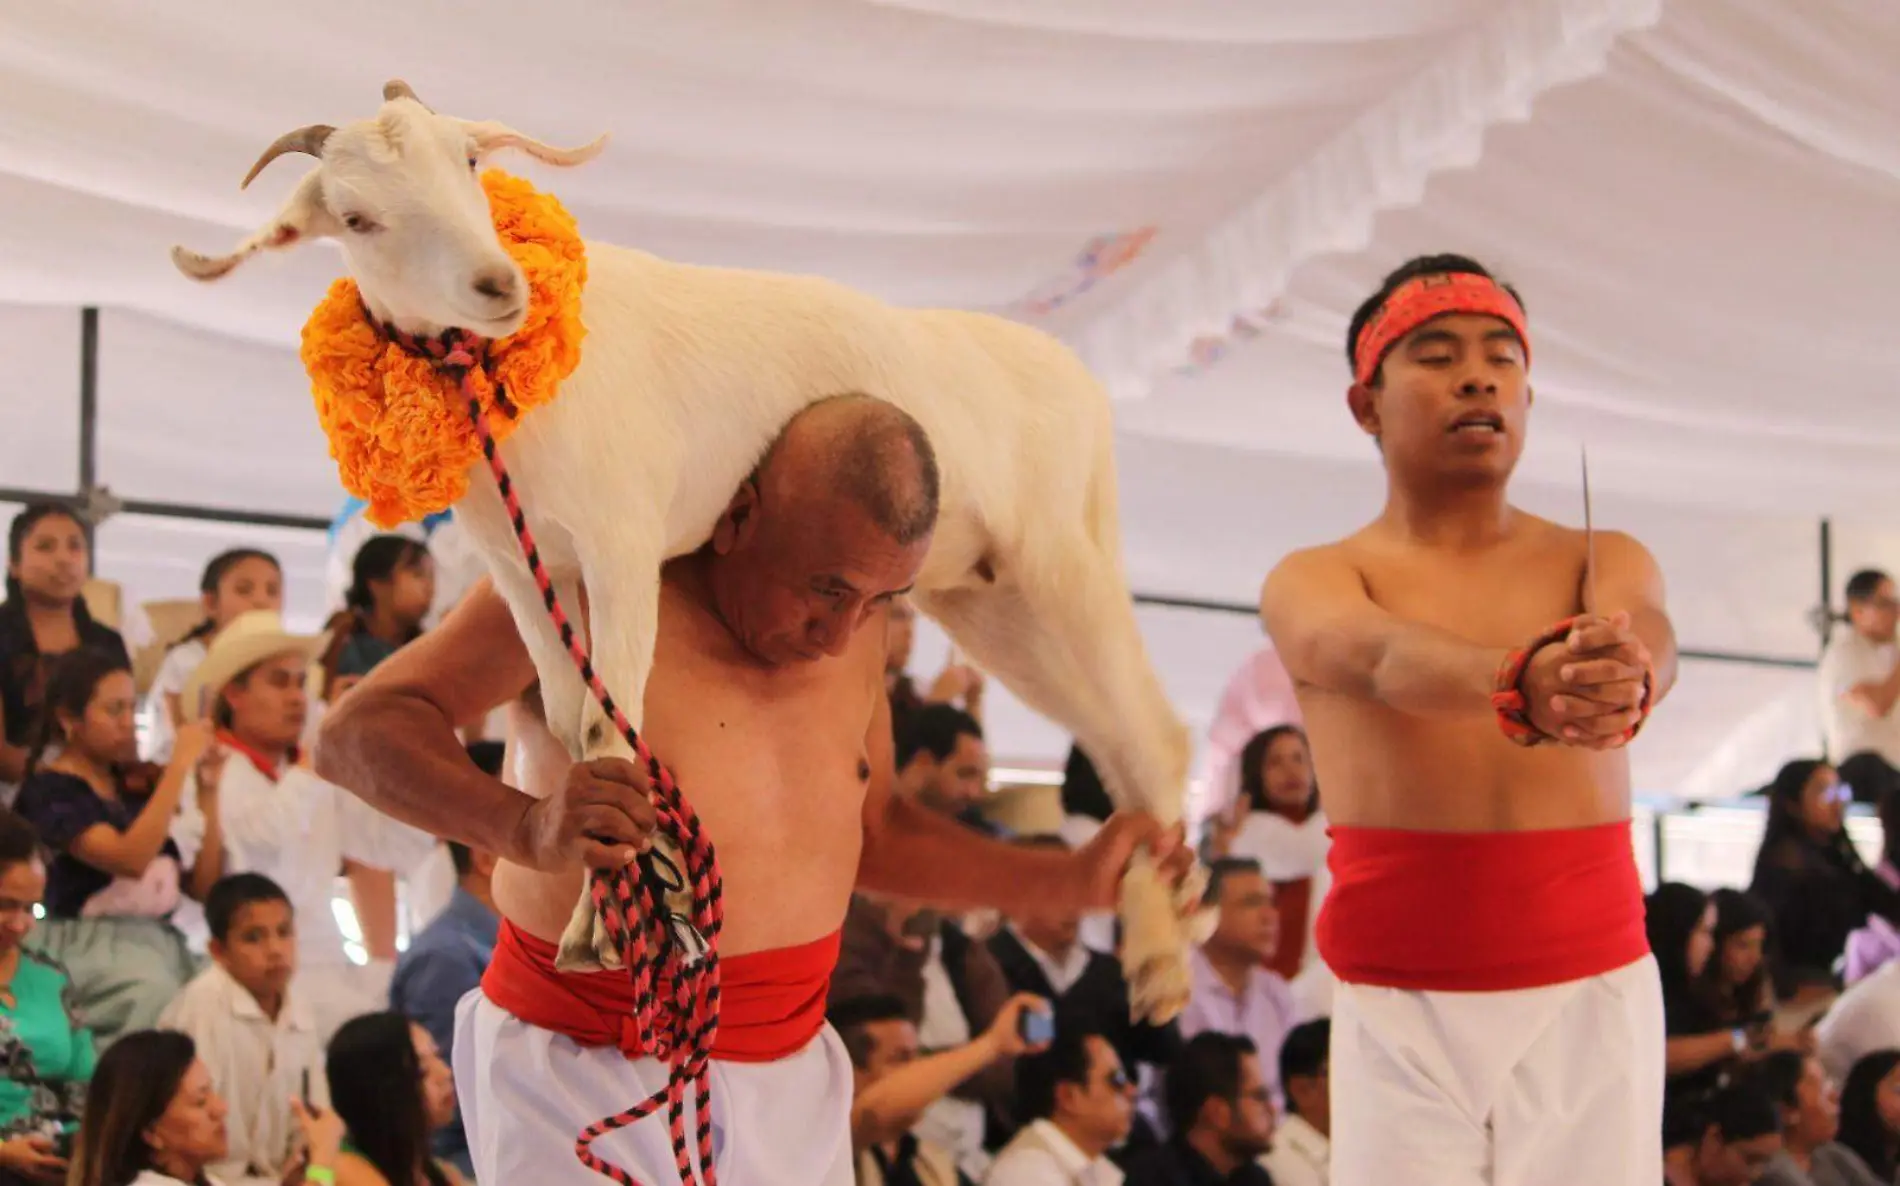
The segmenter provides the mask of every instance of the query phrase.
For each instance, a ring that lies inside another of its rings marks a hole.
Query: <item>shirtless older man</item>
[[[892,739],[885,685],[885,607],[911,585],[925,557],[937,504],[936,464],[920,427],[901,411],[870,398],[845,397],[820,403],[794,419],[718,521],[707,547],[664,567],[658,642],[641,731],[672,771],[717,846],[724,877],[722,1013],[711,1080],[716,1173],[724,1186],[847,1186],[853,1175],[848,1129],[853,1065],[822,1016],[841,926],[854,885],[962,909],[1057,901],[1094,909],[1114,903],[1120,876],[1137,846],[1150,843],[1184,873],[1186,851],[1149,816],[1120,816],[1078,855],[1005,846],[891,794]],[[576,764],[540,722],[517,712],[517,791],[475,770],[451,730],[528,689],[536,674],[503,601],[483,584],[440,627],[380,666],[327,720],[317,760],[328,776],[401,819],[502,856],[492,887],[506,924],[482,992],[462,1003],[455,1066],[478,1177],[484,1182],[597,1183],[573,1156],[577,1130],[664,1087],[668,1069],[643,1053],[624,1018],[625,973],[556,973],[553,952],[584,885],[583,870],[628,863],[655,826],[645,772],[617,759]],[[593,1150],[650,1186],[678,1176],[666,1121],[656,1117],[602,1137]]]
[[[1664,1036],[1658,974],[1646,945],[1642,894],[1629,835],[1630,773],[1623,745],[1675,679],[1675,644],[1656,563],[1635,539],[1606,531],[1595,539],[1513,508],[1505,497],[1531,405],[1529,333],[1518,297],[1462,256],[1415,259],[1394,272],[1354,318],[1346,349],[1355,374],[1348,401],[1358,424],[1378,442],[1389,478],[1384,513],[1347,540],[1287,556],[1265,582],[1261,612],[1297,688],[1333,833],[1332,886],[1316,929],[1320,952],[1338,978],[1331,1052],[1333,1186],[1649,1186],[1662,1178],[1661,1124]]]

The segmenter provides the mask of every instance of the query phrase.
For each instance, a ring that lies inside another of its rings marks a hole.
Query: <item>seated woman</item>
[[[1711,893],[1709,901],[1714,911],[1713,954],[1700,977],[1705,996],[1717,1024],[1754,1030],[1768,1027],[1777,1003],[1768,970],[1769,913],[1765,903],[1750,893],[1724,888]]]
[[[178,737],[172,762],[164,770],[137,761],[133,714],[137,695],[130,672],[120,660],[98,652],[80,651],[59,660],[49,681],[42,733],[15,807],[56,855],[48,874],[47,921],[36,945],[69,969],[79,1008],[103,1046],[120,1032],[149,1027],[197,968],[183,936],[169,921],[184,891],[201,898],[218,876],[223,844],[216,836],[202,847],[193,866],[185,868],[169,834],[189,775],[196,770],[199,799],[214,801],[221,759],[207,724],[188,724]],[[58,755],[42,764],[40,757],[56,744]]]
[[[213,1088],[209,1071],[198,1058],[192,1038],[178,1032],[149,1030],[128,1034],[101,1058],[86,1099],[86,1110],[68,1183],[72,1186],[223,1186],[205,1170],[226,1155],[226,1105]],[[284,1182],[327,1182],[335,1165],[343,1124],[333,1112],[310,1113],[293,1104],[303,1135],[306,1158]]]
[[[0,1076],[0,1185],[61,1179],[66,1165],[59,1153],[64,1138],[77,1123],[86,1086],[95,1064],[94,1041],[70,1008],[69,982],[63,969],[45,956],[26,950],[23,941],[35,927],[35,908],[40,905],[47,879],[37,835],[24,819],[0,808],[0,1066],[6,1069]]]
[[[1839,1144],[1854,1153],[1874,1178],[1883,1183],[1900,1182],[1900,1050],[1880,1050],[1858,1059],[1846,1078],[1840,1098]]]
[[[452,1077],[426,1030],[394,1012],[360,1015],[342,1026],[329,1044],[327,1072],[333,1100],[347,1131],[336,1166],[336,1186],[464,1186],[455,1168],[429,1156],[434,1133],[454,1118],[456,1102]]]
[[[1786,763],[1768,789],[1768,819],[1749,890],[1768,906],[1778,944],[1773,972],[1777,992],[1782,998],[1824,996],[1839,989],[1834,967],[1844,954],[1849,934],[1874,915],[1900,923],[1900,893],[1869,868],[1850,842],[1845,829],[1845,809],[1850,796],[1828,763],[1810,759]]]
[[[23,508],[9,526],[5,601],[0,603],[0,794],[9,804],[22,779],[40,722],[50,665],[60,656],[84,648],[102,651],[129,664],[129,656],[120,634],[92,618],[81,592],[90,570],[90,553],[84,528],[73,512],[57,504],[37,503]]]

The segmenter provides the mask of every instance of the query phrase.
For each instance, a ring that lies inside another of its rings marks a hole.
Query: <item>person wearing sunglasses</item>
[[[1031,1122],[1000,1152],[985,1181],[985,1186],[1122,1186],[1124,1174],[1106,1155],[1128,1136],[1133,1119],[1134,1087],[1113,1046],[1101,1035],[1073,1029],[1059,1032],[1046,1052],[1019,1060],[1017,1074],[1019,1104]]]
[[[1778,997],[1800,1004],[1806,994],[1836,988],[1832,967],[1845,950],[1848,935],[1872,914],[1900,924],[1900,892],[1886,884],[1864,861],[1846,834],[1846,809],[1852,795],[1829,763],[1816,759],[1801,759],[1785,764],[1767,789],[1767,821],[1749,890],[1769,906],[1772,920],[1768,929],[1778,940],[1773,973]]]

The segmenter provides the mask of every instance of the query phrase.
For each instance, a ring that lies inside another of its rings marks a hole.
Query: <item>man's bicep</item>
[[[1655,670],[1657,700],[1675,682],[1677,642],[1666,608],[1664,581],[1660,567],[1643,544],[1623,533],[1605,532],[1598,539],[1599,586],[1597,612],[1606,616],[1625,611],[1630,615],[1631,627],[1650,653]]]
[[[432,703],[458,727],[479,720],[489,711],[520,696],[536,679],[535,669],[509,609],[488,578],[481,579],[440,624],[381,663],[349,693],[349,697],[403,696]]]
[[[1269,574],[1261,595],[1261,619],[1281,661],[1296,680],[1316,686],[1348,691],[1361,691],[1370,680],[1393,621],[1388,613],[1372,602],[1357,571],[1339,557],[1321,550],[1290,554]]]

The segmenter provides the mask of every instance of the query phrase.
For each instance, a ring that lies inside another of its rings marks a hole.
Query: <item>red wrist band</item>
[[[1528,747],[1562,740],[1543,731],[1532,721],[1529,704],[1522,689],[1523,678],[1533,657],[1544,647],[1565,640],[1578,619],[1573,616],[1556,623],[1524,646],[1509,653],[1499,668],[1491,701],[1501,729],[1507,738],[1515,744]],[[1625,744],[1636,736],[1649,715],[1653,690],[1653,672],[1645,672],[1643,693],[1637,720],[1620,738]]]

